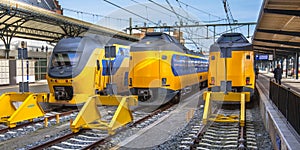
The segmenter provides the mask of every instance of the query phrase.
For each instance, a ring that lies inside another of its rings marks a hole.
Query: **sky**
[[[64,10],[64,15],[114,29],[119,30],[123,30],[129,27],[129,18],[131,17],[133,21],[133,26],[156,26],[157,24],[164,25],[174,25],[182,23],[183,24],[207,24],[214,23],[212,24],[228,23],[222,19],[226,19],[226,14],[224,9],[223,0],[144,0],[91,0],[87,1],[79,0],[59,0],[59,3]],[[240,23],[251,22],[255,22],[257,21],[262,3],[262,0],[228,0],[229,8],[234,20]],[[212,32],[213,28],[209,28],[207,33],[207,28],[195,28],[191,29],[183,29],[184,34],[186,39],[194,39],[193,42],[200,43],[197,47],[202,47],[206,50],[212,42],[211,40],[204,40],[205,37],[212,37]],[[248,34],[248,30],[245,26],[241,28],[237,29],[233,32],[240,32],[244,34]],[[230,29],[227,27],[217,28],[215,32],[220,33]],[[250,36],[254,34],[255,26],[250,26]],[[125,11],[118,7],[113,5],[114,4],[119,6],[129,11]],[[194,37],[203,37],[198,39]]]

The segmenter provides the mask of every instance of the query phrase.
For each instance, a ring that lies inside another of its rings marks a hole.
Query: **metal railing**
[[[270,80],[269,93],[269,97],[281,112],[285,117],[290,124],[291,124],[298,134],[300,134],[300,95],[290,89],[273,82],[273,81]]]

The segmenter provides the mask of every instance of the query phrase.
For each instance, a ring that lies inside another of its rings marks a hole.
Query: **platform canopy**
[[[56,13],[52,11],[47,10],[21,2],[9,0],[0,0],[0,37],[4,42],[8,49],[12,37],[16,37],[28,39],[38,40],[52,42],[56,42],[60,39],[64,37],[70,37],[83,36],[86,32],[102,35],[106,35],[111,36],[117,38],[124,39],[132,41],[137,41],[138,39],[127,34],[122,32],[97,25],[86,22],[61,15]]]
[[[284,56],[293,55],[297,52],[300,52],[300,0],[264,0],[261,8],[258,22],[253,38],[253,47],[256,52],[261,53],[269,53]]]

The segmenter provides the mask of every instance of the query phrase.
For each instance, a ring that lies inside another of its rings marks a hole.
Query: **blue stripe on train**
[[[111,75],[115,75],[115,74],[118,70],[123,62],[123,60],[127,57],[129,57],[129,49],[120,47],[118,52],[116,58],[110,61],[110,60],[102,60],[102,64],[103,70],[102,75],[105,76]],[[110,75],[109,65],[110,67],[110,62],[112,63],[112,68],[111,72],[112,72]]]
[[[197,58],[185,56],[179,55],[173,55],[172,58],[171,65],[174,76],[178,76],[192,74],[204,72],[207,72],[208,70],[208,60],[201,58]]]

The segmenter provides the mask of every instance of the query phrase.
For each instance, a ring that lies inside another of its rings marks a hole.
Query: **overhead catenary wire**
[[[230,9],[230,6],[227,0],[222,0],[223,5],[226,15],[227,19],[231,32],[234,30],[232,29],[231,24],[236,22],[236,20],[234,19]],[[231,22],[232,21],[234,22]]]
[[[188,13],[181,7],[182,10],[186,13],[188,17],[186,17],[176,12],[175,10],[169,1],[166,2],[169,4],[170,9],[167,8],[161,5],[159,5],[153,1],[149,1],[151,2],[160,7],[161,7],[166,10],[173,13],[179,21],[180,23],[181,24],[176,26],[180,27],[182,24],[182,19],[179,17],[181,17],[192,22],[194,22],[198,23],[200,21],[194,20],[189,19],[190,17]],[[189,36],[187,37],[186,38],[192,41],[194,45],[198,48],[199,47],[198,45],[200,44],[196,44],[196,43],[193,39],[192,35],[200,36],[199,35],[195,35],[197,34],[192,31],[188,31],[185,27],[185,29]],[[170,15],[157,9],[155,9],[151,7],[149,7],[149,6],[136,1],[137,0],[130,0],[133,2],[145,7],[147,10],[148,8],[154,10],[163,14],[165,14]],[[201,47],[203,47],[202,44]]]
[[[192,39],[192,37],[195,33],[194,32],[189,29],[191,28],[188,29],[184,28],[186,32],[188,35],[186,38],[193,42],[193,43],[197,48],[198,50],[199,48],[199,47],[197,43]],[[180,22],[181,20],[181,19],[178,14],[173,7],[169,1],[170,0],[166,0],[167,3],[172,11],[177,17]],[[186,14],[189,18],[190,17],[188,13],[184,10],[182,9],[184,8],[181,8]]]
[[[179,1],[181,0],[176,0],[177,2],[186,6],[187,7],[189,7],[202,13],[206,14],[210,16],[212,16],[219,19],[220,20],[212,21],[208,21],[210,22],[214,22],[226,20],[226,19],[219,16],[214,15],[210,13],[199,9],[186,3]]]
[[[173,11],[168,8],[167,8],[164,6],[152,0],[147,0],[149,1],[164,9],[170,12],[175,13]],[[184,16],[182,16],[182,15],[177,13],[177,16],[180,16],[182,18],[187,19],[185,20],[195,23],[200,21],[194,20],[193,20]]]
[[[142,16],[127,9],[125,9],[125,8],[118,5],[107,0],[102,0],[110,4],[123,10],[136,16],[148,21],[158,26],[160,25],[155,22],[149,19]]]
[[[80,14],[84,14],[92,16],[100,17],[105,18],[117,20],[129,22],[129,20],[127,19],[118,18],[106,16],[98,14],[87,12],[76,10],[68,8],[63,8],[62,7],[63,11],[67,11],[72,12],[79,14],[80,12]],[[140,23],[142,22],[135,21],[133,22]]]
[[[159,6],[160,7],[161,7],[175,14],[179,21],[180,21],[180,25],[178,26],[182,25],[182,23],[180,17],[185,19],[189,21],[194,23],[198,23],[200,21],[194,20],[193,20],[182,15],[178,13],[177,14],[175,10],[169,2],[168,0],[166,0],[166,1],[171,9],[169,9],[165,7],[160,4],[157,3],[152,0],[148,0],[151,2]],[[195,34],[192,32],[190,33],[186,30],[189,34]],[[190,37],[187,38],[191,39]],[[194,40],[193,43],[195,43]],[[197,44],[196,47],[198,47]]]
[[[140,5],[146,7],[144,8],[148,8],[152,10],[153,10],[162,14],[164,14],[172,18],[174,18],[174,16],[173,16],[158,9],[156,9],[152,7],[146,5],[136,1],[137,0],[130,0],[133,2]]]

